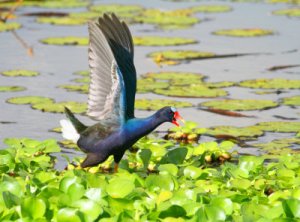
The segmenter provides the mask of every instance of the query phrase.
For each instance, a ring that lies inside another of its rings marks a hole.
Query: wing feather
[[[99,21],[89,22],[89,29],[90,40],[89,47],[89,63],[91,71],[90,75],[91,79],[89,90],[87,115],[96,120],[109,119],[119,124],[126,119],[134,116],[134,103],[136,87],[136,74],[133,62],[133,43],[131,34],[126,24],[122,22],[113,14],[109,15],[105,14],[97,20]]]

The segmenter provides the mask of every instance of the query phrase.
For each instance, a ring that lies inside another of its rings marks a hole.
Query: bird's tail
[[[62,135],[65,139],[72,140],[76,144],[80,136],[80,133],[87,128],[84,124],[81,123],[67,107],[65,107],[65,112],[68,119],[66,120],[67,119],[60,120],[60,124],[62,128]]]

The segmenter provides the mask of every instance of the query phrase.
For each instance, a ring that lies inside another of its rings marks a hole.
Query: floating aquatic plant
[[[148,73],[144,76],[147,78],[152,78],[158,80],[176,80],[180,81],[189,80],[193,81],[202,80],[205,76],[201,74],[197,73],[181,72],[159,72],[157,73]]]
[[[66,36],[64,37],[53,37],[45,38],[41,40],[40,41],[45,44],[54,45],[88,45],[88,38],[84,37]]]
[[[154,93],[167,96],[183,97],[200,98],[208,98],[226,96],[227,94],[226,90],[220,89],[212,89],[207,87],[202,84],[194,84],[196,85],[191,85],[183,87],[181,86],[170,86],[169,88],[163,89],[156,89],[155,88]]]
[[[210,52],[205,52],[189,50],[168,50],[164,51],[159,51],[151,53],[147,56],[154,58],[158,57],[159,56],[163,57],[163,59],[170,60],[186,60],[204,58],[210,58],[215,56],[215,54]]]
[[[272,89],[299,89],[300,87],[300,80],[294,80],[278,78],[268,79],[262,78],[264,79],[257,79],[241,81],[239,84],[240,86],[245,87],[253,88]]]
[[[236,37],[256,37],[269,35],[273,35],[275,31],[263,29],[257,28],[250,28],[248,29],[228,29],[220,30],[213,32],[213,34],[218,35]]]
[[[283,98],[282,100],[284,105],[295,106],[300,106],[300,96],[293,96],[291,97]]]
[[[141,12],[144,10],[142,6],[136,5],[115,4],[114,4],[98,4],[100,5],[95,5],[90,7],[91,10],[97,12],[99,15],[99,13],[103,13],[112,12],[122,17],[123,16],[124,18],[124,15],[132,15],[129,17],[136,15],[136,14]]]
[[[79,18],[69,17],[65,16],[67,17],[39,17],[35,20],[39,23],[47,24],[58,25],[81,25],[85,24],[88,20],[80,17]]]
[[[196,6],[189,8],[195,13],[199,13],[197,12],[206,13],[214,13],[227,12],[232,10],[232,8],[230,6],[226,5],[198,5],[200,6]]]
[[[78,92],[87,94],[89,89],[89,87],[86,83],[85,85],[60,85],[57,87],[65,89],[69,91],[76,91]]]
[[[208,107],[223,110],[241,111],[252,110],[259,110],[273,108],[279,105],[275,102],[271,100],[264,100],[244,99],[225,99],[223,100],[213,100],[201,103],[200,106]]]
[[[21,86],[0,86],[0,92],[9,92],[22,91],[26,90],[26,88]]]
[[[197,41],[193,39],[176,37],[169,37],[151,36],[144,36],[140,37],[134,37],[133,40],[135,45],[146,46],[162,46],[181,45],[192,44],[197,43]]]
[[[300,17],[300,8],[289,8],[287,9],[282,9],[271,12],[275,15],[283,15],[291,17]]]
[[[264,133],[262,130],[254,126],[243,127],[225,126],[216,126],[210,128],[205,131],[205,134],[216,136],[220,135],[225,136],[230,136],[240,138],[250,138],[262,136]]]
[[[154,79],[150,78],[142,78],[137,80],[137,92],[140,93],[145,93],[152,92],[156,89],[166,88],[170,85],[169,84],[168,82],[156,81]]]
[[[163,99],[136,99],[135,103],[135,107],[136,109],[147,110],[157,110],[166,106],[171,106],[180,108],[185,107],[191,107],[192,105],[191,103],[187,102],[171,100]]]
[[[40,74],[39,73],[35,71],[25,70],[10,70],[6,71],[2,71],[1,74],[5,76],[15,77],[19,76],[26,77],[36,76]]]
[[[0,32],[2,32],[14,30],[19,29],[21,26],[21,24],[15,22],[11,23],[12,22],[8,23],[5,23],[0,21]]]
[[[264,131],[279,132],[287,132],[293,133],[291,132],[296,132],[300,131],[300,122],[279,121],[274,121],[276,122],[261,122],[254,126]]]
[[[44,103],[52,103],[54,100],[50,98],[39,96],[22,96],[20,97],[14,97],[7,100],[8,103],[15,104],[31,104]]]

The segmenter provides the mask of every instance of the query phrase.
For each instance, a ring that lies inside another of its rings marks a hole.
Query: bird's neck
[[[128,121],[128,124],[132,127],[129,127],[141,136],[147,135],[147,134],[151,132],[165,121],[160,118],[158,118],[158,116],[156,113],[146,118],[134,118]]]

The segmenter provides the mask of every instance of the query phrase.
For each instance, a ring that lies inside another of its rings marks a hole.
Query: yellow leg
[[[118,171],[118,163],[115,162],[114,165],[114,172],[117,173]]]

